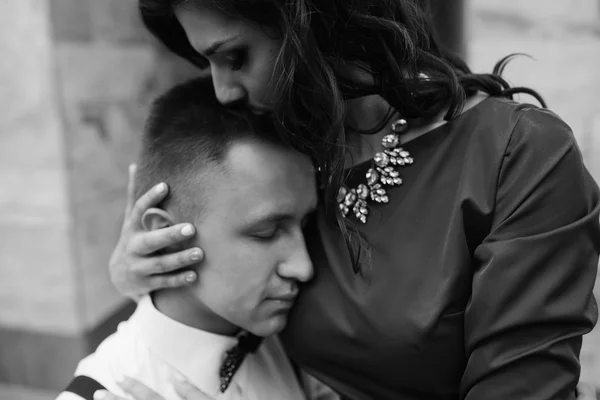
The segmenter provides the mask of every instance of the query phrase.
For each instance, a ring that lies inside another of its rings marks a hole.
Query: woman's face
[[[272,75],[274,60],[281,46],[281,41],[268,36],[260,26],[238,20],[234,20],[217,11],[194,5],[184,4],[175,9],[176,17],[184,29],[193,48],[207,59],[210,63],[212,77],[218,100],[223,104],[241,103],[256,114],[263,114],[273,109],[273,102],[272,97],[269,93],[269,85],[272,79]]]

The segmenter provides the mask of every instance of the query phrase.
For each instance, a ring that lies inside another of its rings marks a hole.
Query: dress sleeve
[[[489,234],[475,250],[471,298],[465,310],[465,345],[467,364],[461,383],[461,398],[468,400],[550,400],[575,399],[575,390],[580,374],[579,356],[583,335],[593,328],[597,319],[597,305],[592,293],[597,271],[600,247],[599,198],[598,187],[584,166],[580,152],[569,127],[548,110],[531,109],[523,114],[511,134],[497,179],[494,215]]]

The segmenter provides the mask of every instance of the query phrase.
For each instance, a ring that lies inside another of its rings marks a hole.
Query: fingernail
[[[166,185],[165,183],[161,183],[157,185],[156,186],[155,188],[157,193],[163,193],[166,189]]]
[[[202,254],[201,250],[197,249],[195,250],[193,250],[190,255],[190,259],[196,261],[201,259],[202,258]]]
[[[184,278],[187,283],[192,283],[196,280],[197,276],[196,273],[192,272],[190,272],[186,274]]]
[[[185,225],[181,230],[181,234],[184,236],[189,236],[193,235],[194,231],[194,229],[192,225]]]
[[[105,390],[99,390],[95,392],[94,391],[93,398],[95,400],[101,400],[106,398],[108,394],[109,393]]]

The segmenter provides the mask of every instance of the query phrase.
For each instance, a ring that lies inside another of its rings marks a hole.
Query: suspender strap
[[[73,393],[81,397],[86,400],[93,400],[93,394],[98,390],[102,390],[106,388],[98,382],[92,378],[85,376],[76,376],[70,383],[65,390],[65,391]]]

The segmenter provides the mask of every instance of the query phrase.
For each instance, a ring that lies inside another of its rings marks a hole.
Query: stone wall
[[[176,81],[198,73],[195,69],[169,55],[150,38],[139,22],[134,0],[3,0],[0,4],[0,88],[0,101],[3,111],[0,121],[0,176],[4,189],[0,191],[0,332],[0,382],[57,390],[66,383],[78,360],[84,355],[131,310],[130,304],[117,294],[109,280],[107,262],[120,232],[128,166],[135,159],[147,106],[155,95]]]

